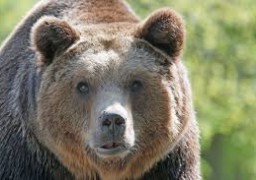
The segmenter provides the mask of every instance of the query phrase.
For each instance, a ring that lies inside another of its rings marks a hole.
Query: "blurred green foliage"
[[[167,6],[173,8],[182,14],[186,22],[187,32],[187,41],[184,56],[184,61],[188,68],[193,89],[194,102],[201,131],[202,157],[202,172],[204,179],[215,180],[246,180],[255,179],[256,175],[256,111],[256,11],[255,0],[229,0],[225,1],[219,0],[199,0],[195,1],[183,0],[178,1],[162,0],[155,1],[149,0],[127,0],[143,20],[150,13],[158,8]],[[18,3],[14,0],[0,0],[0,42],[2,42],[25,13],[37,1],[33,0],[23,0]]]
[[[7,34],[11,32],[15,26],[22,18],[31,7],[37,0],[24,0],[20,1],[10,0],[0,0],[0,44],[6,38]]]

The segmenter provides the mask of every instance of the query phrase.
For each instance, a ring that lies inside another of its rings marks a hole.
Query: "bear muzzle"
[[[127,114],[127,113],[124,108],[119,105],[121,104],[117,105],[116,105],[109,107],[103,111],[97,119],[97,129],[93,134],[93,142],[91,147],[94,149],[99,156],[104,158],[121,157],[125,156],[129,151],[129,149],[133,146],[134,142],[134,133],[129,129],[134,129],[129,127],[131,123],[129,123],[131,120]]]
[[[125,146],[123,142],[124,135],[126,126],[126,118],[125,118],[119,114],[113,113],[109,113],[104,111],[100,117],[99,120],[101,123],[101,128],[102,132],[101,132],[103,136],[108,137],[109,141],[107,142],[102,142],[102,145],[96,150],[100,153],[106,155],[113,155],[117,154],[122,151],[125,150]]]

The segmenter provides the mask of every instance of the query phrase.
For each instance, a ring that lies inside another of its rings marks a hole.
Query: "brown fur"
[[[106,180],[139,179],[152,179],[161,177],[165,179],[200,179],[199,166],[199,155],[198,130],[193,111],[190,87],[185,69],[180,60],[185,37],[185,31],[182,19],[176,12],[170,9],[162,9],[149,16],[145,22],[141,23],[128,7],[120,0],[89,0],[61,1],[50,0],[41,2],[29,14],[5,43],[0,52],[1,59],[13,61],[11,52],[19,52],[22,58],[15,60],[19,67],[23,59],[35,55],[29,62],[33,66],[30,73],[36,78],[37,88],[31,103],[26,106],[24,100],[17,99],[13,102],[24,103],[24,109],[19,111],[28,115],[14,121],[28,120],[23,122],[25,135],[28,139],[35,139],[44,151],[50,151],[57,160],[77,179],[102,179]],[[128,144],[127,154],[115,157],[103,158],[98,155],[93,145],[99,138],[101,130],[98,118],[101,111],[110,106],[117,102],[127,113],[126,130],[122,141]],[[90,91],[88,96],[82,96],[76,91],[77,84],[85,81],[89,84]],[[134,79],[143,83],[142,91],[134,95],[130,93],[129,88]],[[32,50],[27,48],[31,45],[21,43],[31,37]],[[20,97],[24,97],[25,93],[13,91]],[[4,151],[4,147],[0,147],[0,156]],[[25,81],[25,79],[18,78],[14,81]],[[1,112],[8,111],[2,107]],[[28,80],[29,86],[34,86]],[[8,91],[1,90],[8,95]],[[29,131],[33,135],[27,135]],[[44,161],[40,155],[40,161]],[[8,112],[12,110],[9,106]],[[6,79],[3,83],[7,84]]]

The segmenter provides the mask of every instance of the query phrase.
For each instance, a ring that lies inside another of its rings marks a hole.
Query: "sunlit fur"
[[[14,148],[17,142],[13,144],[8,141],[9,132],[14,132],[12,136],[23,137],[22,142],[26,142],[33,150],[31,154],[27,153],[23,165],[26,172],[35,163],[39,162],[41,169],[40,174],[33,174],[29,178],[45,177],[56,178],[68,178],[66,174],[77,179],[99,179],[108,180],[137,179],[150,177],[154,178],[166,173],[166,179],[188,179],[195,180],[200,179],[198,130],[192,105],[192,99],[186,70],[181,61],[181,56],[185,40],[185,27],[182,19],[174,10],[166,8],[159,10],[148,17],[144,22],[140,22],[138,18],[122,0],[59,0],[45,0],[40,2],[25,18],[1,48],[0,59],[9,60],[4,67],[0,68],[1,75],[7,72],[6,78],[14,74],[9,70],[11,66],[19,65],[19,72],[15,76],[14,87],[9,94],[9,79],[0,77],[3,83],[1,91],[3,96],[11,97],[11,101],[0,106],[1,110],[6,113],[0,113],[2,121],[0,127],[9,127],[0,134],[2,143]],[[100,113],[103,109],[118,103],[126,113],[127,119],[123,141],[128,147],[123,154],[106,158],[97,154],[94,145],[100,131],[98,119]],[[90,86],[90,93],[85,96],[78,93],[76,88],[80,81],[86,81]],[[139,80],[143,85],[141,91],[135,95],[131,93],[129,87],[134,80]],[[0,176],[9,177],[5,174],[12,174],[18,177],[24,171],[20,170],[0,169]],[[0,145],[0,157],[8,156],[12,163],[16,162],[9,154],[1,153],[7,149]],[[169,165],[159,174],[155,173],[155,169],[163,167],[165,162]],[[10,119],[17,123],[19,131],[15,131],[15,126],[8,124]],[[28,80],[31,76],[36,82],[35,88]],[[56,169],[52,168],[55,161],[59,163]],[[18,159],[24,156],[15,151]],[[15,59],[12,55],[16,53],[21,55]],[[32,161],[34,156],[35,153],[38,161]],[[30,87],[34,92],[31,96]],[[11,65],[11,60],[17,60]],[[26,63],[30,68],[26,69]]]

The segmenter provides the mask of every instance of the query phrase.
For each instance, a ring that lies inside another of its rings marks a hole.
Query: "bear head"
[[[162,9],[150,15],[143,23],[130,23],[90,24],[83,26],[74,25],[70,22],[49,16],[43,17],[34,25],[31,36],[32,46],[37,55],[37,72],[40,80],[37,95],[37,109],[35,121],[33,126],[37,139],[59,159],[61,163],[78,177],[86,177],[91,178],[99,176],[109,179],[138,178],[162,158],[168,154],[178,141],[186,127],[186,120],[179,118],[185,113],[184,103],[182,66],[180,62],[180,57],[183,47],[185,35],[185,28],[181,17],[171,9]]]

